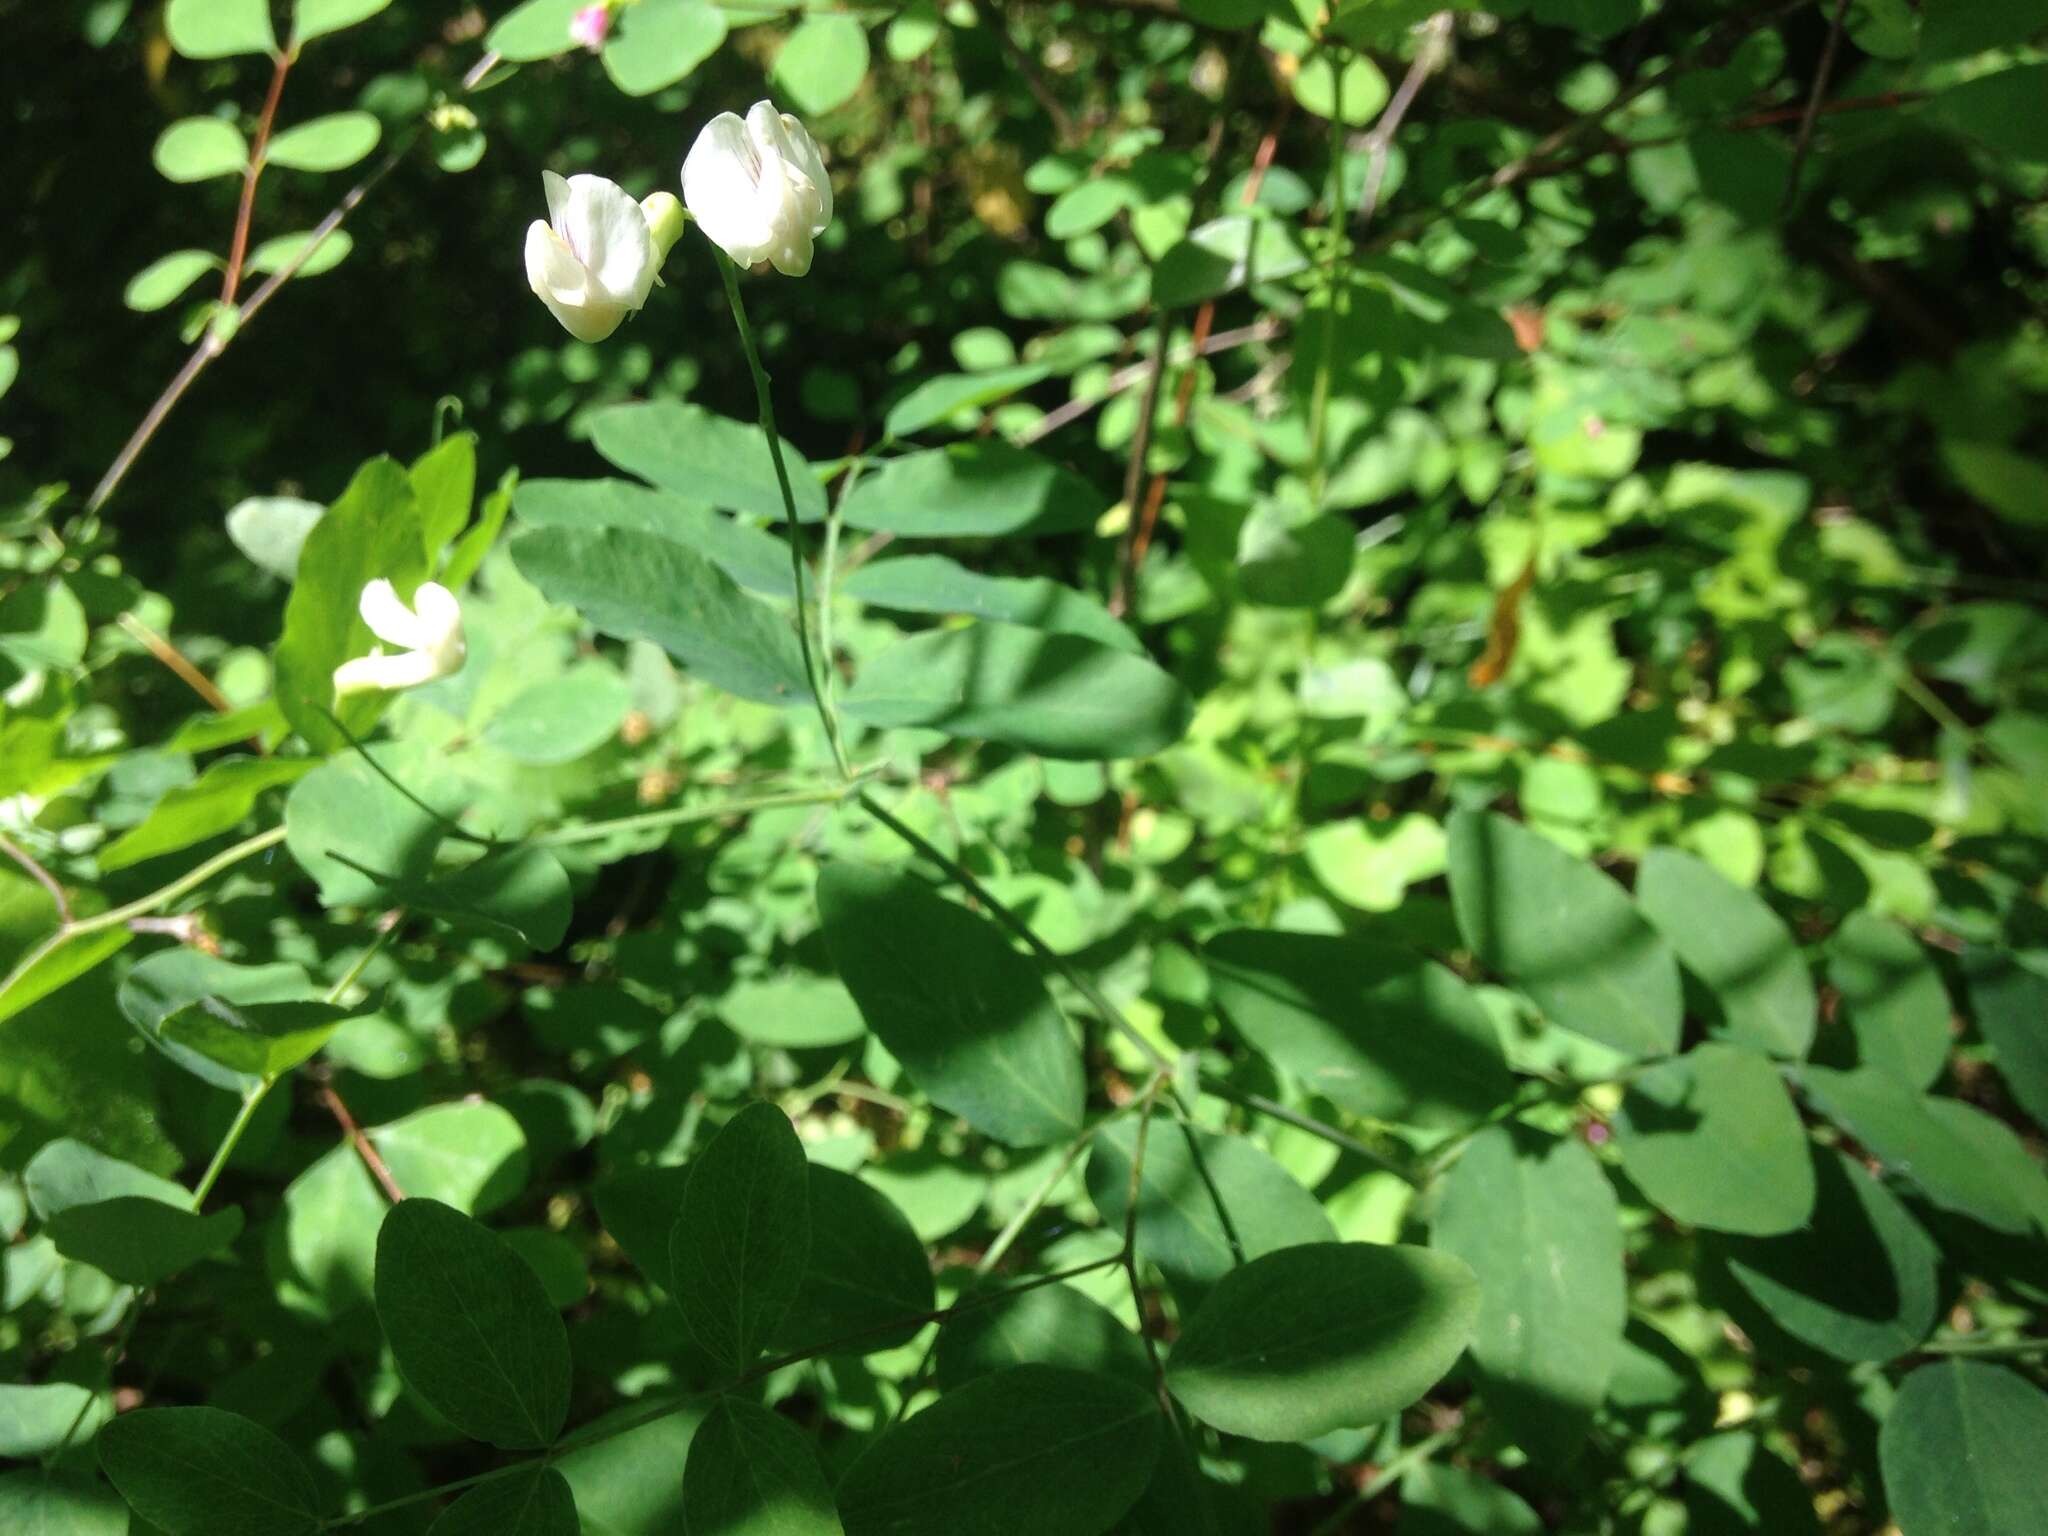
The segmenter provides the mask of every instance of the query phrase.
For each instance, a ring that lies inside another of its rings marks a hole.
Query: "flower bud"
[[[603,0],[583,6],[574,13],[569,22],[569,35],[572,42],[592,52],[597,52],[602,49],[611,25],[611,6]]]
[[[527,232],[524,256],[530,285],[560,323],[579,340],[597,342],[611,335],[627,315],[644,306],[661,261],[648,212],[617,184],[596,175],[578,175],[566,179],[546,171],[543,175],[550,217],[548,222],[534,221]]]
[[[785,275],[802,276],[811,266],[815,240],[831,222],[833,207],[831,186],[815,143],[798,119],[761,100],[743,118],[723,112],[705,125],[688,154],[682,170],[683,200],[708,237],[742,267],[766,260]]]
[[[674,194],[663,191],[651,194],[640,202],[655,248],[657,269],[662,265],[685,228],[688,216],[682,204]]]
[[[459,671],[467,654],[458,601],[448,589],[430,581],[416,589],[412,607],[406,606],[388,580],[378,579],[365,585],[358,604],[362,619],[379,639],[399,649],[394,655],[374,646],[368,656],[347,661],[335,670],[333,681],[337,698],[366,691],[407,689],[435,681]]]

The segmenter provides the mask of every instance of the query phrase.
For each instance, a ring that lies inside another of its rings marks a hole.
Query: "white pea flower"
[[[457,598],[446,588],[430,581],[419,585],[410,608],[399,598],[390,580],[376,579],[365,585],[358,604],[362,619],[379,639],[399,649],[396,654],[385,654],[381,647],[373,647],[369,656],[345,661],[333,674],[337,697],[365,691],[409,689],[456,673],[465,661],[466,646]]]
[[[744,119],[728,111],[707,122],[689,152],[681,172],[685,204],[709,238],[743,268],[766,259],[785,275],[802,276],[811,268],[815,240],[831,222],[834,207],[831,186],[815,143],[800,121],[763,100],[752,107]]]
[[[656,193],[642,204],[607,178],[582,173],[565,179],[552,172],[543,172],[550,221],[533,221],[526,236],[525,259],[529,284],[559,322],[579,341],[598,342],[611,335],[628,315],[644,306],[665,256],[682,230],[683,217],[672,194]]]

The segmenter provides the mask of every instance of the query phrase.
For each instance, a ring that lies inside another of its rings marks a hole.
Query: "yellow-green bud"
[[[650,194],[641,204],[655,248],[657,268],[664,263],[668,254],[683,232],[687,219],[683,205],[675,195],[664,191]]]

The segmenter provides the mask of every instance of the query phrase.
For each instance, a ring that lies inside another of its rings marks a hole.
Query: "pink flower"
[[[593,52],[599,51],[605,42],[611,23],[611,10],[609,4],[601,2],[589,4],[576,11],[569,23],[569,34],[572,41]]]

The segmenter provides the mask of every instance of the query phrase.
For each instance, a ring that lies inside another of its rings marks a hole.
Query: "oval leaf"
[[[969,537],[1068,532],[1092,526],[1109,501],[1081,478],[1041,457],[998,441],[985,440],[906,455],[889,461],[879,472],[863,478],[845,500],[842,516],[849,527],[924,537]]]
[[[378,118],[367,111],[351,110],[326,115],[284,130],[271,140],[264,155],[268,164],[301,171],[328,172],[342,170],[360,161],[376,147],[382,131]]]
[[[1620,1356],[1627,1309],[1622,1231],[1614,1191],[1593,1155],[1576,1139],[1545,1140],[1516,1128],[1495,1125],[1476,1136],[1450,1172],[1432,1234],[1433,1245],[1464,1260],[1478,1277],[1482,1301],[1471,1349],[1489,1404],[1524,1450],[1547,1463],[1568,1461],[1579,1450]]]
[[[864,1355],[896,1347],[915,1336],[935,1302],[932,1274],[923,1245],[904,1214],[880,1192],[852,1175],[813,1163],[808,1168],[811,1243],[801,1285],[771,1340],[775,1348],[786,1353],[815,1350]]]
[[[1491,812],[1461,811],[1450,818],[1448,859],[1451,893],[1459,931],[1480,960],[1530,996],[1552,1022],[1633,1055],[1656,1055],[1676,1049],[1682,1016],[1682,993],[1674,955],[1618,885],[1598,870],[1534,831]]]
[[[967,1531],[1054,1533],[1064,1536],[1103,1536],[1143,1493],[1159,1450],[1160,1410],[1148,1391],[1126,1382],[1046,1365],[1024,1365],[986,1375],[953,1391],[883,1436],[847,1471],[837,1490],[847,1536],[958,1536]]]
[[[669,1238],[669,1257],[679,1306],[696,1342],[731,1376],[745,1371],[783,1320],[801,1287],[811,1245],[809,1170],[801,1144],[786,1114],[771,1104],[754,1102],[730,1119],[692,1164],[680,1215]]]
[[[164,13],[164,29],[173,48],[187,59],[205,60],[247,53],[275,53],[277,45],[270,15],[270,0],[168,0]]]
[[[843,1528],[813,1445],[790,1420],[752,1403],[723,1397],[697,1428],[691,1440],[684,1470],[682,1503],[685,1527],[690,1536],[843,1536]]]
[[[824,937],[836,967],[871,1029],[938,1106],[962,1116],[983,1133],[1015,1146],[1037,1146],[1068,1140],[1080,1130],[1085,1091],[1078,1047],[1033,964],[1015,950],[993,921],[946,900],[912,876],[839,861],[820,873],[817,892]]]
[[[1813,1041],[1818,1004],[1812,978],[1789,928],[1759,895],[1734,884],[1702,859],[1672,848],[1657,848],[1646,854],[1640,865],[1635,894],[1640,909],[1673,948],[1681,964],[1704,984],[1721,1009],[1720,1030],[1728,1039],[1781,1057],[1802,1058]]]
[[[119,1416],[101,1430],[97,1443],[100,1463],[117,1490],[139,1515],[169,1536],[293,1536],[314,1531],[319,1524],[318,1497],[312,1477],[289,1446],[268,1430],[241,1415],[203,1407],[142,1409]]]
[[[241,174],[247,165],[247,143],[235,125],[214,117],[191,117],[170,124],[157,139],[152,152],[153,163],[161,174],[173,182],[190,183],[221,176]]]
[[[554,1467],[529,1465],[508,1476],[495,1478],[469,1490],[443,1511],[428,1530],[428,1536],[577,1536],[581,1528],[575,1499],[567,1480]]]
[[[1193,704],[1180,684],[1148,659],[1069,634],[1050,634],[1000,623],[977,623],[962,628],[928,632],[898,643],[866,664],[842,700],[845,713],[878,727],[923,727],[956,736],[1001,741],[1050,757],[1098,760],[1147,756],[1177,742],[1187,730]]]
[[[1168,1363],[1168,1383],[1193,1414],[1219,1430],[1260,1440],[1292,1441],[1382,1421],[1416,1401],[1450,1369],[1472,1336],[1480,1305],[1479,1281],[1462,1259],[1415,1247],[1322,1243],[1279,1250],[1229,1273],[1187,1322]]]
[[[537,1449],[551,1444],[566,1419],[571,1361],[566,1331],[536,1274],[496,1234],[441,1202],[415,1197],[393,1206],[379,1230],[375,1262],[375,1306],[400,1371],[413,1388],[462,1433],[505,1449]]]
[[[1743,1047],[1711,1041],[1633,1078],[1614,1125],[1624,1170],[1654,1204],[1682,1223],[1765,1237],[1795,1230],[1806,1223],[1815,1198],[1813,1159],[1805,1129],[1776,1069],[1763,1056]]]
[[[1215,999],[1238,1032],[1313,1092],[1354,1113],[1430,1129],[1457,1129],[1477,1121],[1508,1099],[1513,1087],[1497,1030],[1468,987],[1447,968],[1395,945],[1312,934],[1240,930],[1219,935],[1206,950]]]
[[[722,569],[694,550],[648,533],[612,528],[584,529],[544,527],[521,534],[510,546],[514,563],[550,600],[574,606],[598,631],[619,638],[652,641],[708,682],[746,699],[788,707],[810,702],[795,632],[779,614],[742,591]]]
[[[1889,1361],[1918,1346],[1933,1326],[1938,1308],[1937,1247],[1900,1201],[1857,1161],[1838,1152],[1821,1155],[1817,1168],[1818,1191],[1812,1219],[1804,1230],[1774,1238],[1730,1240],[1723,1253],[1732,1276],[1777,1325],[1800,1341],[1840,1360]]]
[[[786,512],[764,431],[757,425],[730,420],[694,406],[659,402],[618,405],[596,412],[590,420],[591,442],[609,462],[662,488],[725,509],[783,522]],[[800,521],[823,520],[827,498],[812,470],[795,448],[784,440],[782,451]]]
[[[2040,1475],[2048,1459],[2048,1397],[2009,1369],[1979,1362],[1951,1360],[1925,1366],[1908,1377],[1884,1422],[1879,1439],[1880,1461],[1894,1516],[1905,1536],[2006,1536],[2048,1530],[2048,1480]]]

